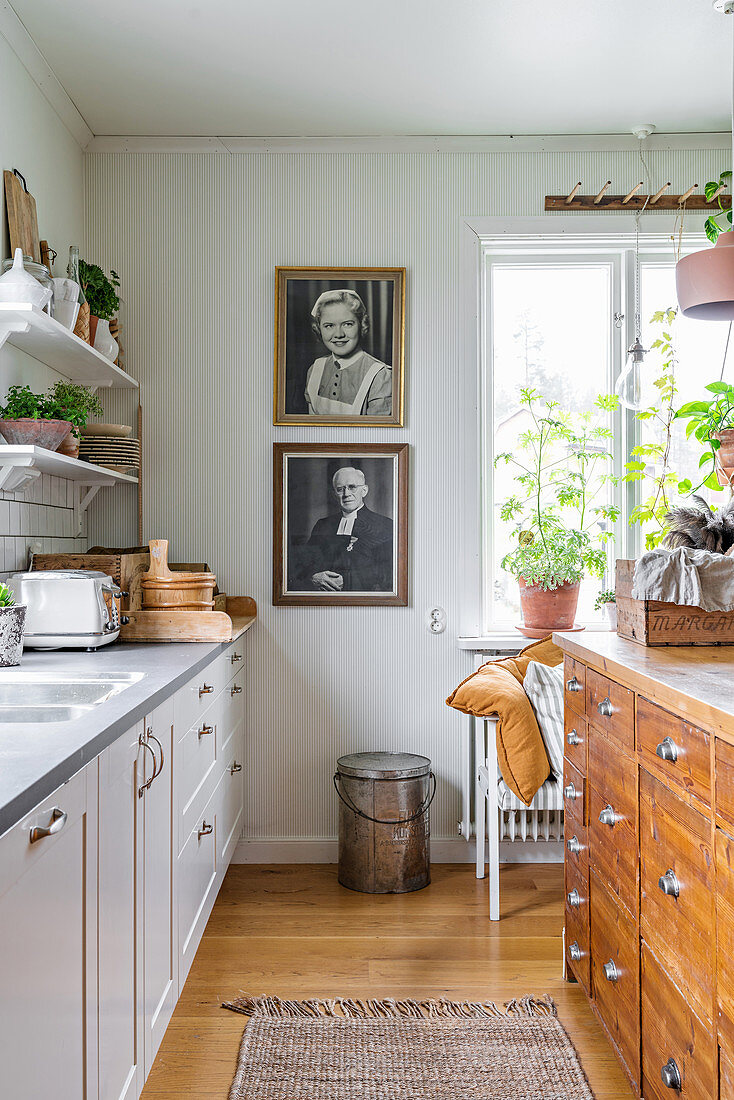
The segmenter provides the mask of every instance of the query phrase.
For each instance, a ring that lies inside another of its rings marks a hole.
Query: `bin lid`
[[[423,776],[429,774],[431,763],[430,759],[417,754],[394,752],[364,752],[343,756],[337,760],[337,770],[343,775],[361,778],[380,779],[402,779]]]

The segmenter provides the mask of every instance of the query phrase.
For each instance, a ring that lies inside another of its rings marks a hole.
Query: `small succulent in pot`
[[[26,611],[25,605],[16,605],[13,591],[5,584],[0,581],[0,667],[8,667],[20,665],[23,646],[23,639]]]
[[[714,511],[701,496],[694,494],[691,499],[695,504],[680,506],[670,511],[665,518],[668,528],[662,544],[669,549],[684,547],[707,550],[714,553],[726,554],[734,545],[734,498],[724,508]]]

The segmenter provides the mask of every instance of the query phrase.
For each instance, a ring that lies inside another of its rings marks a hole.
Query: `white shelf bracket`
[[[77,526],[77,534],[82,535],[84,514],[92,501],[102,486],[99,483],[88,487],[82,497],[82,487],[79,485],[75,486],[76,494],[75,515]]]
[[[24,491],[26,487],[36,479],[41,476],[40,471],[29,467],[17,466],[5,466],[0,469],[0,490],[11,492]]]
[[[19,321],[0,320],[0,349],[2,348],[10,336],[14,334],[25,334],[29,332],[31,327],[29,322]]]

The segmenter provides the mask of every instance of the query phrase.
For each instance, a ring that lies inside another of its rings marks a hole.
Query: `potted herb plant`
[[[616,632],[617,626],[617,618],[616,595],[615,590],[604,590],[599,593],[596,599],[594,606],[595,611],[599,611],[603,608],[606,614],[612,630]]]
[[[676,418],[687,420],[686,434],[689,439],[693,435],[705,448],[699,464],[703,477],[696,489],[703,487],[716,490],[728,486],[731,490],[734,479],[734,386],[722,381],[715,381],[704,388],[713,395],[709,400],[693,401],[684,405],[677,411]]]
[[[79,276],[81,286],[90,308],[90,343],[96,347],[98,340],[97,330],[100,322],[106,331],[102,341],[113,341],[109,331],[109,321],[116,313],[119,308],[119,298],[116,290],[120,285],[119,275],[112,269],[109,278],[99,266],[79,260]],[[103,354],[108,354],[104,347],[99,347]]]
[[[9,389],[4,405],[0,407],[0,432],[9,445],[35,445],[54,451],[69,432],[72,426],[71,422],[63,417],[57,405],[46,396],[33,393],[28,386],[13,385]]]
[[[57,415],[70,422],[72,428],[59,445],[58,452],[73,457],[78,457],[80,429],[86,426],[88,420],[91,415],[102,415],[104,410],[96,394],[86,387],[71,382],[59,380],[48,395],[49,404],[55,409]]]
[[[529,428],[520,436],[518,452],[497,455],[495,465],[504,462],[515,467],[518,491],[501,505],[500,516],[506,522],[515,522],[517,545],[502,559],[502,567],[518,578],[523,618],[522,633],[535,638],[556,629],[570,629],[574,624],[580,581],[585,574],[601,577],[607,567],[606,547],[613,535],[610,529],[620,513],[616,505],[606,502],[606,488],[619,480],[610,471],[613,459],[609,447],[613,432],[603,420],[619,406],[615,395],[598,396],[595,411],[572,415],[531,388],[521,390],[521,403],[529,417]]]
[[[0,582],[0,667],[18,666],[21,660],[26,611],[25,605],[16,605],[13,592],[6,584]]]

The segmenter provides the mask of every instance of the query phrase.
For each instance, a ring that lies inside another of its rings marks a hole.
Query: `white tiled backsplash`
[[[74,508],[77,490],[73,482],[43,474],[21,492],[11,493],[0,490],[0,576],[26,569],[30,549],[43,553],[82,553],[87,550],[86,519],[85,515],[81,536],[78,530],[78,517]]]

